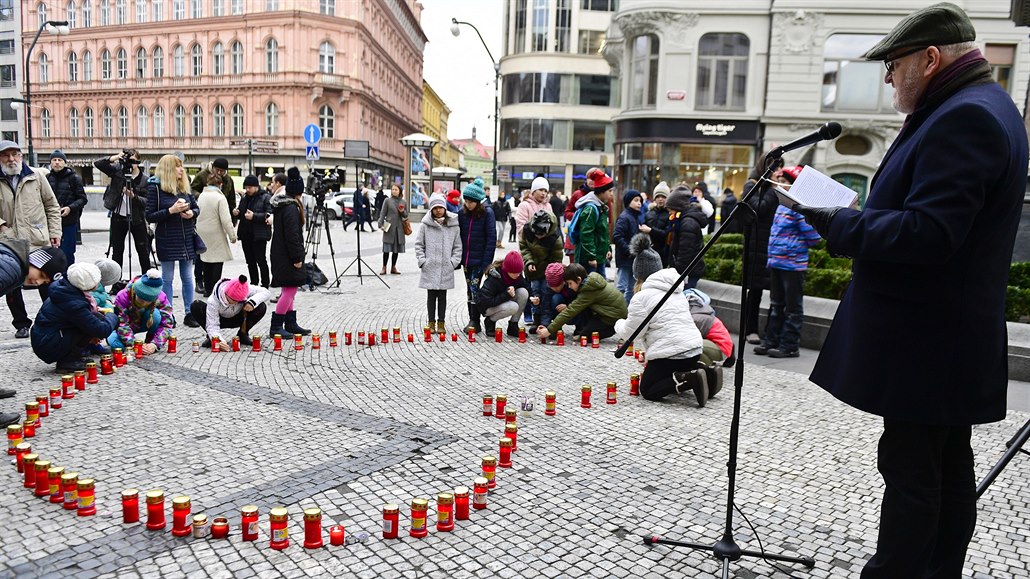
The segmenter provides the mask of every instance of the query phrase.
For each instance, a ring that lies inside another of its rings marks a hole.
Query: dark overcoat
[[[297,200],[284,194],[272,196],[270,203],[273,214],[273,229],[270,244],[270,270],[272,287],[299,287],[308,281],[305,267],[295,268],[294,263],[303,263],[305,258],[304,229],[301,205]]]
[[[887,418],[929,424],[974,424],[1001,420],[1005,417],[1007,380],[1006,284],[1026,185],[1028,152],[1026,128],[1010,96],[995,83],[964,87],[936,106],[925,107],[912,114],[875,174],[864,210],[841,209],[832,220],[827,239],[830,251],[853,257],[853,277],[839,307],[810,379],[850,406]]]
[[[156,224],[155,235],[158,261],[194,261],[197,255],[194,236],[196,229],[196,222],[200,212],[198,204],[192,194],[188,190],[175,195],[161,190],[159,178],[152,177],[147,180],[147,221]],[[169,210],[180,197],[186,199],[194,216],[188,220],[181,213],[171,214]]]

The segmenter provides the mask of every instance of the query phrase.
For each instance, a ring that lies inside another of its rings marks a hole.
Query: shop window
[[[822,110],[871,113],[892,112],[893,86],[883,83],[884,71],[882,62],[869,62],[864,60],[863,55],[881,39],[882,35],[844,34],[830,35],[824,45],[824,67],[822,91]]]
[[[1003,44],[993,44],[987,43],[985,49],[985,55],[991,67],[992,77],[1007,93],[1011,88],[1011,78],[1016,48],[1015,45]]]
[[[632,40],[632,47],[630,69],[630,108],[654,107],[656,103],[657,84],[659,55],[659,41],[656,35],[649,34],[638,36]]]
[[[702,36],[699,47],[698,70],[695,99],[697,109],[744,110],[746,103],[747,73],[749,54],[749,39],[744,34],[728,33],[710,33]]]

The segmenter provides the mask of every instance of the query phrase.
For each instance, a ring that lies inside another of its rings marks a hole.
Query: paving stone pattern
[[[725,515],[727,440],[733,400],[731,369],[723,393],[699,410],[690,395],[655,404],[628,396],[629,374],[641,370],[634,359],[614,360],[606,343],[599,349],[479,339],[423,343],[425,293],[419,290],[411,251],[398,262],[403,276],[387,276],[389,291],[373,278],[344,278],[340,288],[297,295],[298,320],[323,334],[323,349],[275,352],[247,353],[191,353],[189,346],[202,332],[179,327],[180,351],[129,363],[47,417],[32,447],[47,460],[97,479],[98,515],[84,518],[30,495],[13,466],[0,470],[5,537],[0,543],[0,577],[285,577],[339,575],[361,577],[691,577],[718,575],[720,564],[702,552],[642,544],[652,534],[711,544],[721,536]],[[816,569],[793,571],[796,577],[854,577],[874,550],[882,483],[874,464],[880,421],[840,404],[798,374],[748,365],[745,380],[736,500],[768,551],[814,557]],[[475,511],[451,533],[432,532],[424,540],[407,537],[407,503],[416,495],[430,499],[430,524],[435,523],[435,493],[473,483],[482,454],[495,454],[504,421],[480,416],[483,393],[535,396],[535,411],[520,417],[514,468],[501,470],[487,511]],[[1028,462],[1022,455],[1014,460],[984,497],[965,569],[968,577],[1026,577],[1030,571]],[[193,511],[231,518],[230,540],[182,539],[121,523],[120,490],[164,488],[167,504],[178,493],[191,496]],[[60,380],[34,357],[26,340],[14,340],[6,309],[0,315],[0,367],[20,394],[0,406],[5,412]],[[990,469],[1027,415],[1011,411],[1005,421],[973,429],[978,477]],[[366,543],[303,550],[303,508],[321,507],[324,528],[340,522],[350,533],[369,532]],[[398,327],[417,341],[345,348],[343,332]],[[291,546],[284,552],[270,550],[267,513],[275,505],[289,508]],[[258,504],[262,514],[258,543],[241,542],[238,507]],[[387,502],[402,504],[400,540],[381,539],[381,507]],[[733,578],[790,576],[761,561],[747,559],[731,564]],[[448,324],[455,328],[466,320],[461,280],[449,296]],[[353,235],[333,229],[340,270],[353,254]],[[757,537],[736,513],[734,535],[743,548],[758,550]],[[376,267],[379,235],[365,235],[362,254]],[[558,416],[543,416],[543,392],[558,392]],[[594,385],[593,409],[578,408],[580,384]],[[619,383],[618,404],[604,404],[604,383]],[[328,348],[328,330],[339,330],[340,348]],[[94,240],[79,251],[80,258],[98,255]],[[225,268],[232,275],[245,269],[240,259]],[[30,310],[38,307],[38,297],[27,293]]]

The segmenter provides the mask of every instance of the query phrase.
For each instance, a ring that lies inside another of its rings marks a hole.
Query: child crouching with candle
[[[676,291],[634,339],[636,346],[647,352],[647,364],[640,380],[640,392],[645,399],[655,401],[674,393],[693,392],[699,407],[704,407],[709,397],[708,383],[705,371],[698,366],[703,350],[703,338],[693,320],[687,298],[682,291]],[[650,246],[650,238],[645,234],[636,234],[631,241],[631,248],[636,255],[633,266],[633,273],[637,283],[629,306],[627,319],[616,321],[615,328],[620,338],[628,340],[658,302],[679,279],[680,275],[674,268],[662,269],[660,256]]]
[[[597,331],[601,340],[616,334],[615,323],[627,317],[627,305],[621,292],[597,272],[588,273],[582,264],[574,263],[565,267],[563,278],[565,285],[575,296],[570,303],[559,312],[549,325],[539,327],[536,332],[539,337],[546,338],[557,333],[566,324],[576,324],[574,336],[590,336]]]
[[[481,314],[485,317],[484,324],[487,335],[494,333],[497,321],[509,317],[506,334],[513,337],[519,336],[519,323],[529,298],[529,284],[523,274],[524,264],[521,254],[517,251],[510,251],[502,261],[496,261],[489,266],[484,274],[484,280],[479,291],[477,305]]]
[[[134,280],[116,295],[114,302],[119,323],[116,329],[108,336],[108,344],[113,348],[125,349],[133,345],[136,333],[146,332],[145,342],[143,346],[144,353],[149,355],[162,348],[171,334],[174,323],[171,303],[163,291],[163,280],[159,271],[151,268],[143,275]]]

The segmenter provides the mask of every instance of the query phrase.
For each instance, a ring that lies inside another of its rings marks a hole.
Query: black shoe
[[[294,309],[284,314],[284,324],[283,326],[286,331],[292,334],[309,335],[311,330],[303,328],[298,325],[296,319],[297,313]]]
[[[705,372],[700,369],[687,372],[673,372],[673,378],[676,383],[676,391],[679,393],[685,392],[688,388],[692,390],[697,401],[698,407],[704,407],[707,401],[709,394],[707,379]]]
[[[206,349],[211,347],[212,342],[210,337],[206,337],[201,343],[201,348],[205,348]]]
[[[86,361],[77,357],[76,358],[59,361],[56,366],[56,373],[61,374],[72,374],[78,371],[85,371],[86,367]]]
[[[271,323],[269,333],[269,339],[273,339],[277,333],[284,340],[293,340],[293,334],[285,330],[283,326],[285,318],[285,314],[279,314],[272,312],[271,319]]]
[[[16,413],[2,413],[0,416],[0,428],[5,428],[10,425],[17,424],[21,423],[21,415]]]
[[[205,294],[206,290],[206,289],[205,285],[201,284],[199,284],[195,286],[195,291],[196,293]]]
[[[483,326],[485,333],[489,336],[493,336],[496,331],[496,322],[492,320],[489,316],[485,316],[483,320]]]
[[[506,332],[509,336],[518,338],[519,334],[519,327],[518,323],[513,321],[509,321],[508,323]]]
[[[708,385],[708,398],[710,399],[715,397],[723,387],[723,367],[715,363],[710,367],[699,364],[701,368],[705,373],[706,380]]]
[[[799,350],[795,349],[791,350],[787,350],[782,348],[777,348],[768,350],[768,355],[772,358],[795,358],[799,357]]]
[[[249,347],[253,345],[253,342],[249,334],[241,332],[238,332],[237,336],[241,345]]]
[[[771,350],[775,349],[773,346],[763,343],[754,347],[753,351],[755,354],[764,356],[769,354]]]
[[[26,327],[24,328],[18,328],[16,331],[15,337],[21,339],[28,338],[30,335],[30,329]]]
[[[188,327],[195,328],[200,327],[200,325],[193,317],[191,313],[187,313],[183,319],[183,323]]]
[[[7,389],[0,388],[0,399],[9,398],[15,396],[16,392],[15,390]]]

